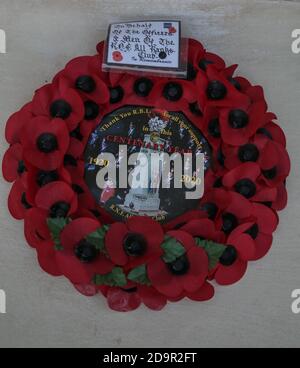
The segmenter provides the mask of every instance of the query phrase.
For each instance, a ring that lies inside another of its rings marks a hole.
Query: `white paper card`
[[[180,53],[181,25],[180,21],[160,21],[143,21],[120,23],[111,24],[109,29],[107,41],[106,63],[108,66],[115,67],[129,68],[154,69],[158,68],[164,70],[180,69]]]

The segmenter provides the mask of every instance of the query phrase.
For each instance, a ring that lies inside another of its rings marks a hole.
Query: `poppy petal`
[[[173,230],[168,232],[167,231],[166,235],[174,238],[182,245],[183,245],[186,250],[187,251],[195,246],[195,242],[192,236],[186,232],[179,230]]]
[[[167,285],[171,283],[172,277],[172,275],[167,268],[167,266],[163,261],[163,260],[159,258],[157,259],[152,261],[147,265],[148,276],[151,282],[154,286],[163,285]]]
[[[271,234],[276,230],[279,221],[277,213],[276,213],[271,209],[264,205],[257,203],[253,203],[254,215],[257,219],[256,221],[258,225],[260,233],[261,232],[267,234]]]
[[[25,237],[29,245],[35,248],[38,247],[41,242],[46,240],[50,240],[50,233],[47,224],[46,220],[47,216],[47,212],[44,210],[36,208],[32,208],[25,212],[24,225],[24,231]]]
[[[256,248],[256,252],[254,257],[253,258],[255,261],[260,259],[266,256],[269,251],[270,251],[272,244],[273,239],[272,235],[265,234],[259,233],[256,239],[255,240]]]
[[[233,284],[237,282],[243,277],[246,272],[247,268],[247,262],[243,261],[244,260],[237,259],[235,263],[234,264],[230,266],[226,266],[220,265],[219,266],[215,274],[215,279],[218,284],[223,285],[229,285]]]
[[[203,286],[196,291],[192,293],[187,293],[186,295],[190,300],[202,302],[205,301],[207,301],[213,298],[215,293],[215,289],[214,288],[210,283],[206,282],[202,285]]]
[[[141,299],[138,293],[130,293],[118,288],[110,288],[107,293],[107,298],[108,306],[113,310],[120,312],[127,312],[132,311],[136,309],[140,306],[141,302]]]
[[[22,146],[18,143],[16,143],[9,147],[7,151],[5,152],[2,163],[2,168],[3,176],[6,181],[11,182],[15,181],[19,176],[18,171],[19,163],[22,159]]]
[[[35,197],[35,202],[38,207],[45,210],[50,210],[51,206],[58,202],[65,202],[69,204],[70,208],[67,214],[73,213],[77,208],[77,198],[74,192],[70,186],[64,182],[56,181],[57,182],[52,182],[42,187],[37,193]]]
[[[242,260],[247,261],[251,260],[255,256],[256,250],[255,244],[253,240],[250,235],[246,234],[242,234],[238,237],[234,238],[233,236],[229,236],[228,240],[228,244],[233,245],[238,252],[239,256]]]
[[[62,230],[61,235],[61,240],[62,246],[66,249],[71,249],[89,234],[97,230],[101,226],[99,222],[93,219],[89,218],[79,218],[72,221]]]
[[[123,248],[123,243],[124,239],[128,233],[128,230],[125,224],[121,223],[113,223],[106,234],[105,241],[106,248],[110,257],[115,264],[120,265],[124,265],[128,262],[128,257]]]
[[[54,248],[54,245],[52,241],[44,241],[39,244],[39,246],[37,249],[37,255],[39,264],[42,269],[47,273],[53,276],[61,276],[62,274],[57,264],[56,257],[56,252]]]
[[[74,284],[75,289],[80,293],[85,296],[90,297],[95,296],[98,292],[98,290],[96,286],[92,284]]]
[[[149,309],[158,311],[163,309],[167,303],[167,301],[166,297],[159,293],[152,287],[142,285],[138,287],[138,291],[140,298],[141,296],[142,301]]]
[[[143,216],[134,217],[130,217],[127,221],[127,226],[130,232],[139,233],[143,234],[147,240],[148,244],[150,248],[158,248],[163,241],[164,235],[162,228],[159,223],[153,220],[152,218]]]
[[[25,214],[27,210],[31,207],[31,205],[23,201],[27,199],[24,197],[25,193],[25,189],[23,184],[21,180],[20,179],[16,181],[15,181],[12,186],[8,197],[8,208],[10,212],[10,213],[15,219],[19,220],[24,219]]]

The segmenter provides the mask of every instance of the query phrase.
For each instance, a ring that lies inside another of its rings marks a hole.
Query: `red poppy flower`
[[[216,70],[223,70],[225,67],[225,63],[223,59],[219,56],[213,53],[208,52],[204,49],[202,44],[196,40],[192,39],[188,39],[188,43],[189,47],[188,56],[189,61],[197,71],[199,70],[206,71],[207,66],[209,65],[213,66]]]
[[[89,283],[91,284],[73,284],[73,285],[78,292],[85,296],[90,297],[95,296],[99,291],[97,286],[93,284]]]
[[[8,120],[6,124],[5,131],[5,137],[8,143],[12,144],[21,142],[20,141],[20,135],[23,125],[26,125],[33,117],[33,115],[31,111],[31,103],[28,103],[21,109],[17,112],[12,115],[11,116]]]
[[[229,236],[227,240],[227,247],[220,259],[214,275],[216,282],[221,285],[228,285],[233,284],[240,280],[244,275],[247,269],[248,260],[249,261],[255,257],[256,251],[255,243],[249,234],[244,233],[245,228],[252,226],[253,223],[247,223],[249,224],[244,224],[235,229]]]
[[[89,209],[91,210],[95,208],[95,200],[89,189],[84,179],[85,178],[77,178],[73,180],[72,187],[75,192],[76,192],[78,199],[78,208],[83,209]]]
[[[101,41],[96,45],[96,49],[99,55],[103,57],[103,54],[105,42],[103,41]]]
[[[91,100],[99,104],[104,104],[108,102],[109,98],[109,92],[107,86],[98,76],[101,66],[100,62],[96,67],[95,62],[95,57],[91,56],[82,56],[69,61],[65,68],[57,77],[54,81],[60,83],[64,84],[70,88],[76,89],[76,91],[86,99]]]
[[[290,172],[290,161],[289,156],[285,148],[276,142],[272,141],[267,138],[262,137],[258,137],[255,141],[256,144],[261,153],[258,162],[261,168],[262,173],[261,178],[267,185],[271,187],[276,186],[285,181]]]
[[[68,165],[66,166],[66,170],[68,171],[71,176],[72,183],[74,181],[80,180],[84,177],[85,165],[84,161],[82,160],[75,160],[76,164],[77,165]]]
[[[203,56],[205,52],[203,45],[198,41],[194,39],[190,38],[186,41],[188,41],[188,59],[192,64],[193,66],[196,65]]]
[[[158,311],[164,308],[167,303],[166,297],[150,286],[142,285],[130,282],[123,288],[109,287],[104,291],[101,292],[106,296],[109,307],[113,310],[121,312],[126,312],[136,310],[142,303],[150,309]]]
[[[183,292],[180,296],[176,297],[168,297],[169,302],[176,302],[180,301],[185,298],[187,298],[193,301],[202,302],[208,301],[213,298],[215,294],[215,290],[214,288],[209,282],[205,281],[203,285],[195,292],[189,293],[191,292]]]
[[[238,77],[234,77],[233,75],[236,70],[238,66],[238,65],[235,64],[227,68],[223,71],[224,74],[232,85],[239,91],[243,93],[249,97],[251,103],[261,101],[267,111],[268,106],[265,99],[264,92],[263,88],[260,86],[252,86],[249,81],[248,81],[244,78]],[[272,113],[267,113],[270,119],[271,120],[277,117]]]
[[[159,78],[145,74],[141,73],[138,77],[130,74],[125,74],[121,77],[117,74],[116,80],[110,82],[112,91],[115,91],[116,95],[119,88],[120,95],[124,94],[124,96],[109,106],[109,110],[114,109],[118,106],[124,104],[124,98],[126,93],[126,104],[131,105],[140,105],[152,107],[152,106],[156,106],[156,101],[157,95],[152,100],[151,97],[153,96],[151,92],[152,92],[155,86],[159,80]]]
[[[82,142],[75,138],[71,137],[69,142],[69,146],[67,151],[66,154],[69,155],[70,155],[76,159],[77,159],[81,158],[85,147],[82,143]]]
[[[230,200],[228,205],[223,209],[222,214],[218,219],[216,223],[217,228],[221,228],[226,234],[230,233],[235,227],[244,222],[253,214],[253,208],[252,203],[243,196],[235,192],[229,192],[229,196]]]
[[[215,219],[219,217],[221,213],[230,203],[230,199],[229,192],[221,188],[216,188],[208,190],[207,191],[201,199],[200,204],[200,210],[206,212],[208,218],[214,221]]]
[[[139,216],[141,217],[130,217],[125,224],[123,223],[115,223],[111,225],[106,235],[105,241],[107,250],[112,261],[116,264],[124,266],[125,264],[127,269],[146,263],[154,257],[159,257],[162,253],[160,246],[163,240],[163,231],[160,225],[149,217]]]
[[[37,258],[40,266],[44,271],[52,276],[62,276],[63,274],[59,267],[56,257],[58,252],[54,247],[53,241],[49,240],[47,241],[41,241],[37,244],[36,248],[37,254]]]
[[[20,178],[13,183],[8,198],[8,208],[11,214],[15,219],[19,220],[24,219],[24,218],[26,211],[32,207],[32,203],[29,203],[26,197],[25,191],[26,191],[24,184]]]
[[[244,108],[248,107],[250,102],[248,97],[240,92],[226,79],[222,73],[217,71],[213,66],[209,65],[208,64],[206,73],[199,71],[197,77],[196,83],[198,90],[198,99],[200,106],[219,107],[223,107],[240,106]]]
[[[196,87],[187,81],[183,80],[173,79],[167,79],[165,78],[156,83],[149,95],[149,99],[155,107],[159,109],[163,109],[166,111],[188,111],[191,103],[192,105],[197,99],[197,92]]]
[[[204,302],[209,300],[213,298],[215,294],[215,290],[213,286],[208,282],[205,282],[200,289],[199,288],[196,292],[190,293],[186,293],[186,297],[191,300],[193,301]]]
[[[74,284],[89,284],[92,280],[95,274],[106,274],[112,271],[113,265],[104,255],[97,253],[96,249],[93,249],[91,244],[88,243],[85,238],[91,233],[102,227],[98,221],[88,218],[80,218],[73,221],[64,228],[61,233],[61,243],[64,250],[57,251],[56,256],[57,263],[62,273],[66,277]],[[81,257],[85,248],[89,251],[84,252],[89,254],[88,258],[84,260]]]
[[[104,70],[102,65],[104,57],[103,55],[104,53],[104,42],[102,41],[97,45],[97,49],[98,55],[93,56],[90,62],[90,66],[102,81],[104,81],[106,85],[108,88],[117,86],[119,82],[126,74],[118,71],[117,74],[114,70],[111,72],[108,70]]]
[[[106,83],[108,87],[114,85],[113,79],[117,80],[116,81],[123,76],[123,73],[119,73],[119,70],[117,73],[113,70],[111,74],[109,70],[110,69],[107,69],[103,68],[104,53],[106,52],[105,41],[100,41],[102,42],[98,43],[96,47],[98,54],[94,56],[94,65],[97,65],[97,68],[99,72],[99,77]]]
[[[290,172],[290,160],[285,148],[280,144],[272,140],[264,134],[258,133],[249,142],[244,145],[238,147],[236,146],[230,146],[225,144],[221,147],[225,157],[224,164],[228,169],[232,169],[238,166],[243,162],[256,162],[260,167],[262,171],[261,179],[265,181],[268,186],[276,186],[281,182],[283,182]]]
[[[55,170],[62,164],[64,156],[69,146],[69,135],[65,123],[60,119],[49,120],[45,117],[36,117],[28,122],[23,128],[21,135],[21,143],[22,143],[24,159],[28,161],[33,165],[41,169],[48,170]]]
[[[220,146],[217,150],[213,150],[212,153],[211,164],[211,168],[219,178],[223,176],[227,173],[228,170],[225,168],[224,161],[225,157],[223,152],[222,150],[222,146]],[[216,184],[214,182],[214,186],[217,185],[218,188],[218,185]],[[205,184],[204,182],[205,187],[207,187]]]
[[[212,189],[217,188],[221,188],[222,186],[222,176],[224,175],[223,173],[215,172],[211,169],[213,168],[209,168],[206,172],[205,174],[204,187],[204,194],[211,190]]]
[[[179,216],[174,219],[163,225],[164,230],[167,231],[172,230],[176,230],[180,228],[192,220],[200,219],[205,218],[207,217],[205,211],[199,210],[191,210]]]
[[[84,179],[84,162],[80,160],[77,163],[76,167],[72,166],[67,166],[67,172],[71,175],[72,189],[76,192],[78,200],[78,207],[79,211],[72,215],[72,216],[78,217],[78,213],[80,214],[82,209],[83,210],[87,209],[91,210],[95,210],[97,207],[95,200],[88,187]]]
[[[47,216],[48,214],[46,210],[34,207],[26,211],[24,219],[24,232],[26,240],[31,247],[37,248],[41,242],[51,240],[51,237],[49,229],[47,225]]]
[[[187,119],[205,135],[203,128],[204,123],[203,122],[205,114],[204,113],[204,107],[200,106],[198,102],[198,101],[195,100],[189,104],[189,109],[185,110],[184,113]]]
[[[233,78],[233,76],[238,67],[238,64],[234,64],[232,65],[231,65],[227,67],[223,68],[222,72],[222,76],[223,75],[229,80],[231,78]]]
[[[266,123],[266,110],[264,104],[260,101],[259,101],[251,104],[249,108],[241,107],[237,107],[240,105],[234,105],[233,104],[234,108],[222,109],[220,112],[220,125],[221,135],[224,142],[236,146],[246,144],[250,137],[261,127]]]
[[[190,221],[181,228],[180,230],[184,231],[188,233],[194,237],[199,237],[205,239],[214,241],[218,243],[223,243],[225,239],[225,236],[223,232],[216,229],[215,225],[213,221],[208,219],[195,219]]]
[[[207,211],[208,216],[213,219],[217,229],[221,230],[227,235],[233,231],[237,226],[243,223],[248,221],[253,214],[253,208],[251,202],[241,195],[235,192],[227,192],[222,189],[214,189],[205,196],[201,203],[202,209]],[[217,200],[222,197],[221,201]]]
[[[97,103],[92,100],[85,97],[83,97],[83,101],[85,109],[85,113],[84,120],[80,123],[82,128],[83,124],[87,125],[87,124],[92,126],[92,132],[97,127],[104,117],[108,112],[108,111],[103,107],[108,105],[101,105]]]
[[[175,261],[177,263],[167,264],[160,258],[155,259],[149,263],[147,268],[148,272],[148,276],[153,286],[162,294],[172,298],[180,296],[183,292],[194,293],[204,284],[208,274],[208,258],[206,253],[202,248],[197,247],[192,236],[186,232],[180,230],[167,232],[168,236],[174,237],[177,241],[183,245],[186,251],[185,255],[181,258]],[[178,271],[180,267],[180,272]]]
[[[87,124],[87,122],[86,121],[82,121],[78,126],[77,128],[77,132],[79,132],[82,144],[85,148],[90,137],[90,135],[94,129],[95,128],[93,124]],[[72,135],[72,132],[71,133]]]
[[[236,76],[234,79],[239,86],[239,90],[240,88],[241,92],[246,93],[246,91],[247,91],[250,86],[251,88],[251,83],[244,77],[240,76]]]
[[[264,92],[263,88],[260,86],[252,86],[248,88],[246,92],[247,97],[248,95],[252,103],[258,102],[262,102],[263,103],[266,110],[268,109],[268,106],[265,99]],[[270,119],[276,118],[275,114],[269,113]]]
[[[16,144],[11,145],[5,153],[3,158],[2,165],[2,170],[4,179],[9,182],[12,182],[16,180],[20,177],[26,172],[26,168],[23,160],[23,156],[22,152],[23,150],[21,144],[17,143],[14,143]]]
[[[223,143],[222,146],[222,151],[224,155],[224,165],[227,169],[231,170],[240,165],[244,162],[257,162],[261,154],[258,148],[253,139],[252,139],[244,145],[238,146],[234,146]]]
[[[61,217],[67,217],[76,211],[77,207],[77,197],[75,193],[71,187],[67,184],[59,181],[55,181],[48,184],[39,189],[35,197],[35,202],[37,207],[44,210],[48,211],[48,217],[54,217],[52,218]]]
[[[26,166],[28,169],[28,173],[26,178],[27,184],[26,196],[30,202],[34,203],[35,198],[36,194],[40,188],[52,182],[58,181],[67,183],[67,184],[71,185],[71,178],[69,172],[62,166],[55,170],[49,171],[39,169],[33,166],[27,162]]]
[[[250,162],[246,162],[241,165],[230,171],[223,177],[222,182],[225,187],[230,190],[235,191],[239,193],[251,201],[256,202],[271,202],[275,200],[277,196],[277,188],[270,188],[263,185],[258,180],[260,176],[261,172],[259,165],[256,163]]]
[[[245,78],[238,75],[239,76],[233,76],[233,75],[237,68],[237,65],[234,65],[224,70],[224,74],[228,77],[232,84],[239,90],[250,98],[252,102],[257,101],[259,100],[264,101],[266,107],[266,103],[265,101],[263,88],[260,86],[255,86],[250,83],[250,81]]]
[[[284,133],[281,127],[277,124],[271,121],[269,121],[266,125],[261,128],[259,132],[267,137],[283,146],[285,149],[286,145],[286,138]]]
[[[288,199],[288,193],[287,195],[286,185],[283,183],[282,183],[278,185],[276,189],[277,189],[277,195],[275,199],[271,204],[272,209],[277,210],[275,211],[280,211],[284,209],[286,207]]]
[[[36,91],[32,103],[32,111],[34,115],[47,117],[49,119],[59,118],[64,120],[69,130],[71,131],[76,128],[79,122],[83,120],[84,114],[84,106],[81,97],[74,89],[70,88],[63,81],[59,80],[56,84],[48,84]]]
[[[224,232],[217,229],[214,222],[208,219],[202,219],[200,220],[193,220],[191,221],[181,228],[181,230],[185,231],[192,235],[194,237],[198,237],[202,239],[211,240],[217,243],[224,243],[226,238],[226,236]],[[210,270],[208,275],[208,279],[211,279],[213,274],[214,274],[214,270]]]
[[[202,131],[206,138],[213,148],[215,152],[217,152],[221,143],[221,135],[219,117],[219,109],[215,107],[208,107],[205,109],[205,113],[203,119],[203,123],[201,127],[201,131]]]
[[[250,227],[248,223],[248,225],[244,227],[246,233],[249,234],[254,241],[256,250],[254,257],[250,260],[257,260],[263,258],[267,254],[271,247],[273,238],[272,233],[276,230],[278,223],[278,215],[271,209],[264,205],[257,203],[253,203],[253,216],[255,221]]]

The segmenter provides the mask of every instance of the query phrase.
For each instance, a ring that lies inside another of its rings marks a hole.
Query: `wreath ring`
[[[272,235],[278,224],[278,212],[287,204],[286,179],[291,169],[284,132],[274,121],[277,117],[268,111],[262,87],[252,85],[246,78],[234,75],[237,65],[227,67],[222,58],[205,50],[198,41],[189,38],[188,71],[187,78],[183,80],[105,72],[101,71],[104,43],[97,44],[97,55],[79,57],[72,60],[54,77],[53,81],[37,90],[31,101],[10,117],[6,125],[5,136],[10,146],[4,156],[2,166],[4,178],[13,184],[8,199],[8,209],[15,219],[24,220],[24,233],[28,244],[36,250],[38,262],[43,270],[53,276],[65,276],[82,295],[93,296],[100,292],[106,297],[110,308],[119,311],[129,311],[138,308],[142,303],[152,310],[160,310],[168,303],[187,298],[196,301],[207,301],[214,296],[214,284],[229,285],[239,281],[244,275],[250,262],[260,259],[269,252],[272,242]],[[83,154],[91,134],[105,115],[125,105],[149,106],[170,111],[182,111],[203,134],[212,148],[212,166],[205,174],[205,192],[196,209],[189,211],[165,224],[161,224],[147,216],[133,216],[124,222],[116,221],[96,203],[84,179],[85,168]]]

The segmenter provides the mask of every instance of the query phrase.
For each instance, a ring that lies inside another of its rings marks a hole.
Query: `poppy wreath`
[[[106,297],[109,307],[117,311],[131,311],[143,304],[153,310],[160,310],[168,303],[187,298],[194,301],[208,301],[214,296],[214,285],[233,285],[245,275],[249,263],[261,259],[271,248],[273,234],[278,224],[278,214],[287,204],[286,178],[291,170],[284,132],[274,121],[277,117],[269,111],[262,87],[251,84],[245,77],[235,76],[237,65],[227,67],[222,58],[205,50],[199,42],[189,39],[188,70],[186,79],[177,79],[101,71],[104,43],[97,45],[97,55],[79,57],[72,60],[46,85],[36,91],[31,101],[10,117],[6,125],[5,136],[10,146],[4,156],[2,166],[4,178],[13,184],[8,199],[8,209],[15,219],[24,220],[24,233],[28,244],[35,249],[40,267],[51,276],[65,276],[79,292],[86,296],[93,296],[100,293]],[[212,148],[212,165],[205,173],[205,191],[197,209],[187,212],[164,225],[147,216],[133,216],[124,222],[116,222],[96,203],[85,182],[83,154],[90,135],[105,115],[125,105],[142,105],[170,111],[181,111],[204,135]]]

